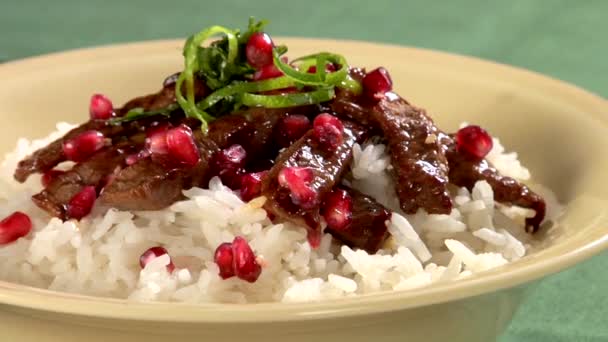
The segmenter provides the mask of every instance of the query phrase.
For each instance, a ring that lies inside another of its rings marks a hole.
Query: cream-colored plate
[[[219,340],[264,341],[287,338],[291,341],[334,341],[345,338],[350,341],[423,339],[427,341],[487,341],[503,330],[528,287],[533,281],[570,266],[597,253],[608,245],[608,186],[607,181],[608,159],[602,157],[608,149],[608,106],[605,100],[572,86],[530,72],[471,58],[424,50],[359,42],[286,38],[277,40],[290,46],[289,56],[296,56],[326,50],[344,54],[352,65],[372,67],[381,65],[390,70],[397,91],[413,103],[428,109],[442,128],[453,131],[461,121],[475,122],[487,128],[513,150],[518,151],[524,164],[529,166],[538,181],[551,187],[568,206],[566,214],[560,223],[560,234],[548,236],[550,247],[503,268],[466,280],[414,291],[384,293],[328,302],[307,304],[211,305],[144,304],[63,294],[0,282],[0,320],[4,323],[3,336],[9,341],[132,341],[137,336],[148,341],[166,341],[171,336],[157,334],[180,334],[183,341]],[[4,124],[0,128],[0,151],[13,149],[18,136],[38,137],[53,129],[56,121],[82,122],[87,119],[88,99],[93,92],[103,92],[120,104],[132,97],[157,90],[165,76],[181,69],[181,41],[157,41],[81,50],[51,55],[0,65],[0,115]]]

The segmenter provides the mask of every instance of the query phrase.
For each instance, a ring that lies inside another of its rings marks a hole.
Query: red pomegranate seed
[[[153,154],[158,155],[163,155],[169,153],[167,142],[167,133],[169,129],[169,125],[162,125],[151,128],[147,131],[146,136],[146,150]]]
[[[333,64],[326,64],[325,69],[327,73],[335,72],[336,70],[336,66]],[[313,65],[308,68],[307,73],[316,73],[316,66]]]
[[[101,182],[100,181],[99,188],[100,190],[110,185],[116,178],[118,174],[121,169],[120,167],[117,167],[114,172],[111,173],[105,176]]]
[[[246,152],[244,148],[241,145],[235,144],[214,154],[212,158],[211,164],[216,174],[219,175],[223,183],[232,189],[236,189],[240,188],[240,178],[245,164]]]
[[[73,138],[68,140],[63,143],[63,152],[67,159],[72,161],[79,162],[85,160],[100,149],[104,147],[105,143],[105,138],[101,132],[90,130],[82,133]]]
[[[143,253],[140,257],[139,262],[142,269],[150,262],[156,258],[166,254],[168,255],[168,251],[164,248],[160,246],[156,246],[150,248]],[[170,257],[169,264],[165,267],[170,274],[174,271],[175,267]]]
[[[320,230],[319,230],[308,228],[307,231],[307,240],[309,243],[312,249],[317,249],[320,245],[320,243],[322,238],[322,234]]]
[[[261,171],[263,172],[251,173],[246,174],[241,177],[241,189],[240,191],[242,200],[247,202],[260,195],[261,193],[261,187],[262,179],[267,173],[267,171]]]
[[[265,209],[267,216],[270,221],[274,221],[276,217],[276,215],[272,212],[266,209]]]
[[[65,173],[65,171],[64,171],[52,169],[43,174],[41,178],[41,182],[43,186],[45,188],[58,176]]]
[[[323,209],[324,211],[323,215],[327,223],[328,228],[339,230],[345,229],[352,222],[352,212],[353,206],[352,199],[346,191],[341,189],[335,189],[329,194],[325,200]]]
[[[200,153],[194,140],[192,130],[186,125],[183,124],[179,126],[168,130],[166,134],[166,141],[169,154],[174,160],[180,164],[190,167],[192,167],[196,165],[200,159]]]
[[[278,179],[279,185],[290,190],[290,196],[293,203],[305,209],[312,209],[317,203],[317,193],[310,186],[314,176],[312,170],[308,168],[292,167],[285,167],[279,172]]]
[[[314,176],[313,172],[310,168],[300,167],[285,167],[279,172],[278,179],[280,185],[284,187],[289,187],[289,184],[293,182],[302,182],[305,184],[309,184],[313,180]]]
[[[130,166],[134,164],[139,160],[138,155],[139,157],[139,153],[135,153],[137,154],[132,154],[128,156],[125,158],[125,162],[127,166]]]
[[[32,223],[29,216],[19,211],[17,211],[0,221],[0,243],[1,245],[10,243],[20,238],[25,236],[29,233],[32,228]]]
[[[265,66],[273,64],[273,51],[274,45],[271,38],[268,34],[261,32],[256,32],[251,35],[246,46],[246,53],[247,61],[253,68],[259,69]]]
[[[149,157],[151,153],[147,148],[136,153],[128,155],[125,159],[125,165],[130,166],[145,158]]]
[[[383,94],[392,90],[392,80],[387,70],[383,67],[379,67],[366,74],[362,81],[363,89],[366,96],[373,99],[379,99]]]
[[[475,125],[470,125],[458,130],[456,137],[456,142],[458,151],[475,159],[479,160],[484,158],[489,153],[493,146],[493,142],[491,137],[487,131],[480,127]]]
[[[301,115],[289,115],[282,120],[277,127],[276,133],[276,137],[277,141],[281,147],[286,147],[290,145],[295,141],[302,137],[310,128],[310,121],[307,116]]]
[[[275,78],[279,77],[283,75],[283,72],[278,69],[274,64],[270,64],[272,65],[267,65],[259,69],[255,72],[253,76],[253,80],[256,81],[268,79]]]
[[[256,281],[260,275],[262,270],[260,264],[257,262],[256,257],[248,243],[244,238],[238,236],[234,238],[232,244],[233,258],[234,272],[237,277],[248,282],[252,283]]]
[[[219,269],[219,274],[222,279],[227,279],[233,277],[235,274],[233,260],[233,256],[232,243],[227,243],[227,242],[219,245],[216,250],[214,256],[214,262],[218,265]]]
[[[90,115],[91,119],[95,119],[106,120],[110,118],[114,115],[113,105],[110,99],[105,96],[101,94],[94,94],[91,98],[89,107]]]
[[[326,113],[324,113],[317,116],[313,122],[313,132],[316,139],[322,146],[329,150],[334,150],[340,146],[343,142],[343,135],[344,127],[341,121],[336,117]]]
[[[215,154],[213,159],[214,165],[218,170],[242,168],[244,166],[246,155],[246,150],[240,145],[236,144],[220,151]]]
[[[72,197],[67,206],[67,214],[69,218],[73,218],[79,220],[85,216],[89,214],[92,209],[96,199],[96,191],[94,186],[86,186],[78,193]]]

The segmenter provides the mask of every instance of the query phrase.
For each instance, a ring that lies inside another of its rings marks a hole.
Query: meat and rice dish
[[[108,97],[97,93],[91,97],[89,120],[77,126],[59,125],[60,132],[43,141],[21,143],[2,165],[3,173],[12,168],[14,180],[2,181],[0,199],[6,203],[0,228],[0,279],[63,291],[140,300],[207,302],[311,301],[385,290],[404,290],[460,278],[524,257],[533,236],[557,211],[554,195],[540,187],[533,189],[523,183],[530,173],[483,128],[466,124],[454,133],[440,129],[425,110],[395,93],[389,71],[382,67],[369,70],[348,64],[346,57],[326,51],[296,58],[263,31],[264,23],[252,21],[244,32],[213,26],[190,37],[184,45],[184,70],[166,77],[159,92],[135,98],[116,108]],[[207,46],[201,45],[214,34],[223,36]]]

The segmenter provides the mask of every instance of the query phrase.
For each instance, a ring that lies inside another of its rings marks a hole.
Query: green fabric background
[[[217,23],[230,27],[243,27],[249,15],[271,19],[270,31],[277,35],[343,38],[393,43],[443,50],[480,57],[534,70],[578,85],[605,97],[608,93],[608,0],[583,1],[567,0],[546,0],[486,1],[482,0],[422,1],[354,0],[349,1],[225,0],[215,1],[193,0],[183,1],[137,0],[131,1],[39,0],[0,0],[0,62],[50,52],[88,46],[149,39],[184,37],[204,26]],[[501,342],[528,341],[570,342],[575,341],[608,341],[608,297],[606,293],[608,254],[604,254],[544,281],[521,309]]]

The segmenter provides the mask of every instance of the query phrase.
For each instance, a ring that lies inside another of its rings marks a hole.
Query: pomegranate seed
[[[19,211],[17,211],[0,221],[0,244],[7,244],[27,235],[32,228],[32,223],[29,216]]]
[[[94,186],[86,186],[78,193],[72,197],[67,206],[67,214],[69,218],[73,218],[79,220],[85,216],[89,214],[92,209],[96,199],[96,191]]]
[[[260,195],[261,193],[261,187],[262,179],[267,173],[267,171],[261,171],[263,172],[251,173],[246,174],[241,177],[241,189],[240,191],[242,200],[247,202]]]
[[[485,129],[475,125],[470,125],[458,130],[456,137],[456,142],[458,151],[475,159],[480,160],[484,158],[489,153],[493,146],[493,142],[491,137]]]
[[[227,243],[227,242],[219,245],[216,250],[214,256],[214,262],[218,265],[219,269],[219,274],[222,279],[227,279],[233,277],[235,274],[233,260],[233,256],[232,243]]]
[[[132,154],[128,156],[125,158],[125,162],[127,166],[130,166],[136,163],[139,159],[139,153],[135,154]]]
[[[274,221],[276,219],[276,215],[272,212],[266,209],[265,209],[267,216],[267,217],[270,221]]]
[[[246,46],[246,53],[247,61],[253,68],[259,69],[265,66],[273,64],[273,51],[274,45],[271,38],[268,34],[261,32],[256,32],[251,35]]]
[[[320,245],[320,244],[322,237],[321,231],[319,230],[308,228],[307,231],[307,240],[312,249],[317,249]]]
[[[68,140],[63,143],[63,152],[67,159],[72,161],[79,162],[85,160],[100,149],[104,147],[105,143],[105,138],[101,132],[90,130],[82,133],[73,138]]]
[[[155,246],[157,247],[152,247],[147,250],[140,256],[139,263],[142,270],[150,262],[156,258],[166,254],[168,255],[168,251],[164,248],[160,246]],[[170,257],[169,264],[165,267],[170,274],[174,271],[175,267]]]
[[[279,172],[278,179],[279,185],[290,190],[290,196],[293,203],[305,209],[312,209],[317,203],[317,193],[310,186],[314,176],[312,170],[308,168],[294,167],[285,167]]]
[[[336,230],[344,230],[352,221],[352,215],[353,205],[351,197],[345,190],[339,189],[335,189],[326,197],[324,204],[324,211],[323,215],[329,228]]]
[[[391,215],[388,209],[378,203],[372,198],[368,196],[351,189],[335,190],[327,196],[324,206],[325,212],[323,213],[328,224],[325,231],[329,233],[336,239],[352,247],[360,248],[370,253],[376,253],[383,244],[388,235],[386,223]],[[348,210],[349,214],[345,214]]]
[[[284,187],[289,187],[290,182],[302,182],[308,184],[313,180],[314,176],[313,172],[310,168],[300,167],[285,167],[279,172],[278,179],[280,185]]]
[[[97,187],[97,193],[99,193],[106,187],[112,183],[116,178],[120,172],[123,168],[120,166],[116,166],[112,172],[108,174],[102,179]]]
[[[276,136],[277,141],[281,147],[286,147],[290,145],[295,141],[302,137],[310,128],[310,121],[307,116],[301,115],[289,115],[282,120],[277,127]]]
[[[194,140],[192,130],[186,125],[183,124],[179,126],[168,130],[166,134],[166,141],[168,152],[173,159],[180,164],[190,167],[196,166],[200,159],[200,153]]]
[[[317,116],[313,122],[313,134],[317,141],[324,147],[329,150],[334,150],[340,146],[343,142],[343,135],[344,127],[341,121],[336,117],[326,113],[324,113]]]
[[[236,144],[217,152],[213,155],[211,163],[215,171],[215,173],[219,175],[223,183],[232,189],[238,189],[240,186],[240,177],[243,171],[243,168],[245,164],[246,152],[244,148],[240,145]]]
[[[92,119],[106,120],[110,118],[114,115],[113,105],[110,99],[105,96],[101,94],[94,94],[91,98],[89,108],[91,120]]]
[[[222,150],[215,154],[214,162],[216,167],[220,170],[234,168],[242,168],[245,162],[246,152],[244,148],[241,145],[235,144]]]
[[[253,80],[257,81],[262,80],[280,77],[281,76],[283,75],[283,72],[278,69],[274,64],[270,64],[272,65],[267,65],[259,69],[255,72],[253,76]]]
[[[177,72],[167,77],[163,82],[163,87],[168,87],[166,86],[172,85],[176,83],[180,75],[180,72]]]
[[[366,74],[362,81],[362,83],[365,95],[373,99],[378,99],[383,96],[383,94],[392,90],[392,80],[387,70],[382,67],[380,67]]]
[[[130,166],[145,158],[149,157],[151,153],[147,148],[136,153],[128,155],[125,159],[125,165]]]
[[[336,66],[333,64],[326,64],[325,69],[327,73],[335,72],[336,70]],[[316,73],[316,66],[313,65],[308,68],[307,73]]]
[[[157,155],[163,155],[169,153],[167,142],[167,134],[169,127],[168,125],[162,125],[151,128],[147,131],[146,136],[146,149],[151,153]]]
[[[52,169],[43,174],[41,178],[41,182],[43,186],[45,188],[58,176],[65,173],[65,171],[64,171]]]
[[[238,278],[251,283],[255,282],[261,274],[261,265],[257,262],[256,257],[248,243],[244,238],[238,236],[234,238],[232,244],[233,258],[234,272]]]

